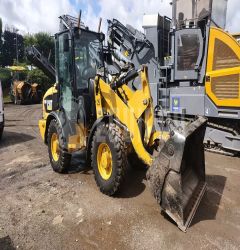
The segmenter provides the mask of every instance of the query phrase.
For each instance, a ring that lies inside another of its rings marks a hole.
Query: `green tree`
[[[1,53],[2,57],[2,61],[0,62],[2,67],[13,65],[14,61],[17,57],[18,54],[18,60],[19,62],[23,62],[24,60],[24,49],[23,36],[9,30],[5,30],[3,34],[3,37],[4,41],[2,45]]]
[[[35,36],[31,34],[28,34],[24,36],[24,46],[25,48],[33,45],[36,45],[36,41]]]
[[[50,62],[53,64],[55,64],[55,57],[54,59],[55,49],[54,40],[52,36],[49,34],[44,32],[40,32],[33,35],[29,34],[24,37],[24,42],[25,48],[33,45],[48,59],[50,54]]]
[[[55,53],[55,47],[54,40],[50,35],[50,34],[42,32],[38,32],[40,33],[33,34],[29,34],[25,36],[24,37],[24,44],[25,48],[29,47],[30,46],[34,46],[38,49],[41,54],[47,58],[49,58],[49,54],[50,56],[50,61],[54,66],[55,62],[55,57],[54,59]],[[37,68],[32,70],[28,72],[28,81],[32,83],[37,83],[41,85],[43,91],[45,92],[53,83],[41,70]]]
[[[12,75],[11,77],[11,71],[9,69],[5,68],[0,68],[0,78],[2,85],[3,90],[11,88],[10,87]]]

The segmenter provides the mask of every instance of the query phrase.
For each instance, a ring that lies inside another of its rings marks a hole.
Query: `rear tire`
[[[62,128],[61,128],[56,120],[52,120],[50,123],[48,131],[48,151],[51,165],[54,171],[60,173],[65,173],[70,166],[71,162],[71,154],[67,153],[63,148],[63,137]]]
[[[125,170],[127,166],[127,156],[123,133],[117,125],[111,123],[109,124],[103,124],[98,127],[95,133],[92,141],[91,154],[91,162],[93,169],[95,177],[96,182],[101,192],[107,195],[111,196],[115,194],[120,189],[123,182]],[[105,161],[100,157],[107,152],[107,156]],[[101,153],[102,147],[104,149]]]

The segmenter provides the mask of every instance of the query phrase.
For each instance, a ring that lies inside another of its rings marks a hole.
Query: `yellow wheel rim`
[[[98,148],[97,157],[97,159],[98,169],[101,176],[104,180],[108,180],[111,176],[112,172],[112,156],[111,151],[109,147],[106,143],[101,143]]]
[[[59,158],[59,142],[57,133],[53,133],[51,139],[51,150],[52,156],[54,160],[55,161],[57,162]]]

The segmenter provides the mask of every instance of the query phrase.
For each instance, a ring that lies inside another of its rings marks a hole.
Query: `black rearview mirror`
[[[101,43],[102,42],[105,40],[105,34],[101,32],[99,35],[99,39]]]

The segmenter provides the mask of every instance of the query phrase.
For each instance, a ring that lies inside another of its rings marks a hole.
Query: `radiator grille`
[[[238,57],[235,53],[229,46],[218,39],[216,39],[215,42],[214,57],[213,66],[213,70],[217,70],[229,68],[238,67],[240,66],[240,61]]]
[[[238,74],[236,75],[226,76],[216,77],[212,78],[212,91],[219,100],[232,99],[236,99],[240,98],[239,95],[239,76]]]

